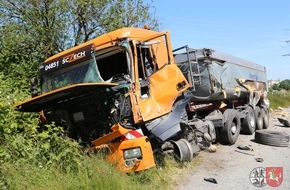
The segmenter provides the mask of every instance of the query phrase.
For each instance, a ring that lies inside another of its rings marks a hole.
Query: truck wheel
[[[193,150],[190,144],[187,139],[181,139],[177,141],[170,141],[173,145],[175,157],[178,161],[183,162],[188,162],[192,161],[193,157]]]
[[[241,122],[238,114],[236,110],[231,109],[227,109],[224,113],[225,121],[224,127],[221,130],[221,139],[224,143],[229,144],[231,145],[235,143],[240,133],[241,127]]]
[[[265,129],[263,130],[256,131],[255,136],[255,141],[258,143],[272,146],[283,147],[288,147],[289,145],[289,140],[290,136],[285,134],[281,132],[270,130]]]
[[[242,122],[242,132],[245,134],[251,135],[252,134],[255,132],[256,126],[255,114],[254,111],[252,107],[249,106],[245,109],[246,115]]]
[[[263,107],[261,111],[262,111],[263,121],[263,128],[266,129],[269,127],[269,110],[268,109]]]
[[[258,106],[255,107],[255,112],[256,126],[256,130],[260,130],[263,129],[263,117],[262,113],[263,114],[260,107]]]

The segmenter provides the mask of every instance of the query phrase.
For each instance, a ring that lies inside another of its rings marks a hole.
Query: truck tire
[[[221,141],[224,143],[231,145],[235,143],[240,133],[241,127],[241,123],[240,118],[236,110],[232,109],[227,109],[224,113],[225,121],[224,126],[221,130]]]
[[[281,132],[270,130],[265,129],[257,131],[256,130],[255,137],[255,141],[258,143],[272,146],[283,147],[288,147],[289,145],[289,140],[290,136],[285,134]]]
[[[252,107],[249,106],[245,108],[246,115],[242,122],[242,131],[245,135],[246,134],[250,135],[254,133],[256,128],[256,124],[255,113]]]
[[[256,105],[255,110],[256,125],[256,130],[260,130],[263,129],[263,117],[262,113],[263,114],[261,110],[261,107],[257,106]]]
[[[262,109],[263,123],[263,129],[268,129],[269,125],[269,110],[267,108],[263,107]]]

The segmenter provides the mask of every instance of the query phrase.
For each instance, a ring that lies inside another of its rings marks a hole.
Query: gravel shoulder
[[[241,134],[235,144],[231,146],[217,145],[217,152],[211,153],[204,151],[200,152],[198,156],[202,159],[202,164],[195,168],[187,171],[182,175],[180,176],[178,185],[175,186],[175,190],[184,189],[206,190],[211,189],[233,190],[256,189],[290,189],[290,147],[276,147],[259,144],[254,141],[254,135],[245,135]],[[283,181],[281,185],[274,188],[267,185],[263,187],[255,187],[250,181],[250,172],[257,167],[283,167]],[[285,127],[278,121],[277,117],[285,116],[290,119],[290,108],[273,112],[270,113],[270,124],[269,129],[283,132],[290,135],[290,127]],[[237,145],[249,146],[253,150],[238,150]],[[204,178],[216,178],[217,184],[205,181]],[[264,162],[257,162],[255,158],[262,158]]]

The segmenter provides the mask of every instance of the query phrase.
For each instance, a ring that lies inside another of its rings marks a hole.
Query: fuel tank
[[[191,86],[188,90],[192,93],[194,101],[213,101],[235,99],[244,99],[249,95],[249,91],[259,91],[266,96],[267,92],[267,83],[266,68],[263,66],[228,54],[211,49],[206,48],[200,49],[192,49],[186,46],[173,50],[176,63],[187,79]]]

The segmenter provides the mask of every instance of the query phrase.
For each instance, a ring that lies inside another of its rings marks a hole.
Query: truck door
[[[170,34],[166,33],[159,34],[151,38],[137,44],[136,48],[137,56],[138,79],[136,82],[136,90],[137,100],[139,108],[143,121],[147,121],[158,117],[167,113],[171,111],[173,106],[174,102],[179,95],[189,87],[189,85],[186,79],[180,70],[174,62],[173,64],[173,57],[171,47],[169,41],[169,35]]]

